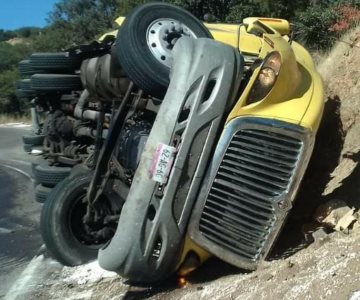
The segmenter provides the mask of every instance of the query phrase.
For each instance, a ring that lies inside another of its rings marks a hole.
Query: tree
[[[12,45],[6,42],[0,42],[0,71],[3,71],[11,69],[21,60],[32,52],[32,50],[31,46],[23,43]]]
[[[49,16],[50,27],[54,30],[62,32],[65,38],[71,43],[83,43],[94,39],[98,35],[109,29],[111,29],[121,2],[120,0],[63,0],[55,4],[54,9]]]
[[[15,82],[18,78],[18,74],[15,69],[11,69],[0,73],[0,112],[2,113],[22,115],[25,110],[28,106],[22,99],[18,99],[15,95]]]
[[[198,18],[201,20],[203,20],[205,14],[212,14],[217,21],[224,21],[232,8],[241,2],[240,0],[207,0],[209,1],[202,0],[196,1],[198,0],[173,0],[171,2],[188,10]]]
[[[241,23],[244,18],[251,16],[263,16],[267,15],[266,10],[267,12],[267,7],[258,3],[251,1],[242,1],[241,3],[234,6],[229,13],[226,18],[226,22],[231,23]]]
[[[116,10],[116,16],[125,16],[133,9],[137,6],[151,1],[149,0],[124,0],[122,1],[117,1],[119,2]]]
[[[6,41],[10,39],[15,37],[16,35],[13,31],[9,31],[9,30],[6,31],[2,29],[0,29],[0,42],[2,41]]]

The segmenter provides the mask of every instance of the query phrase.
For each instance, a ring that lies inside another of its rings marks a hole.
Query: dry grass
[[[338,61],[344,55],[348,55],[349,51],[354,48],[355,50],[360,48],[359,37],[360,23],[358,25],[351,29],[346,32],[343,36],[339,38],[335,44],[331,49],[323,51],[314,51],[311,53],[314,60],[319,70],[323,77],[332,76],[333,74],[335,64],[333,63]]]
[[[0,124],[15,123],[31,123],[31,119],[30,116],[17,116],[6,114],[0,114]]]

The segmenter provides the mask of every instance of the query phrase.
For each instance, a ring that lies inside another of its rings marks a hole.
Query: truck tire
[[[25,144],[31,144],[35,146],[41,146],[43,143],[45,136],[43,135],[25,135],[22,137],[24,145]]]
[[[35,53],[31,55],[29,61],[32,68],[36,70],[46,71],[49,73],[60,73],[71,74],[80,69],[82,58],[78,56],[71,55],[67,52],[59,52],[57,53]]]
[[[54,74],[36,74],[31,77],[31,88],[39,92],[58,92],[56,91],[62,92],[79,91],[83,89],[81,81],[80,76],[76,75]]]
[[[40,184],[35,187],[35,200],[40,203],[45,203],[46,200],[52,189],[52,188],[47,187]]]
[[[71,168],[67,167],[48,166],[47,164],[39,164],[32,167],[34,178],[36,183],[41,184],[47,187],[53,187],[63,180],[67,177],[68,177],[71,171]]]
[[[32,93],[36,92],[31,88],[31,80],[29,79],[21,79],[17,81],[16,86],[23,91],[31,93]]]
[[[91,243],[86,236],[83,241],[84,234],[82,221],[83,217],[86,212],[86,205],[82,201],[86,194],[86,189],[89,185],[93,174],[89,173],[66,179],[60,183],[52,190],[43,206],[40,221],[40,228],[43,240],[47,248],[54,258],[64,265],[71,266],[81,265],[97,258],[97,253],[102,244]]]
[[[22,99],[30,99],[34,98],[36,94],[35,91],[31,90],[16,89],[15,94],[17,98]]]
[[[35,146],[32,144],[23,144],[23,148],[25,152],[30,153],[32,152],[32,148]]]
[[[18,68],[20,75],[26,76],[28,75],[32,75],[37,72],[31,67],[30,60],[23,60],[18,63]]]
[[[189,36],[195,38],[212,38],[211,34],[203,24],[191,14],[185,10],[176,6],[164,3],[148,3],[134,9],[127,17],[118,32],[116,46],[116,52],[119,62],[129,77],[137,86],[153,96],[161,98],[165,95],[169,82],[170,67],[172,59],[171,50],[177,39],[183,36]]]

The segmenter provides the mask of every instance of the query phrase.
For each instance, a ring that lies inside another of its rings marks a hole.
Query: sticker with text
[[[150,172],[151,179],[162,184],[166,183],[173,163],[174,161],[174,157],[176,152],[176,148],[165,144],[159,143],[156,148],[155,152],[153,156],[153,159],[151,167]]]

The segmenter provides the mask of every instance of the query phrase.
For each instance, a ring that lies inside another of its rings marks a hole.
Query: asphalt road
[[[42,244],[38,228],[39,224],[39,217],[41,206],[35,201],[34,196],[33,184],[30,176],[31,172],[31,162],[32,156],[27,154],[23,151],[21,137],[30,132],[30,128],[25,128],[13,126],[5,127],[0,125],[0,136],[1,140],[0,145],[0,299],[6,294],[14,282],[20,275],[32,259],[37,253]]]

